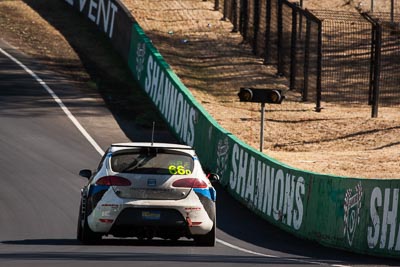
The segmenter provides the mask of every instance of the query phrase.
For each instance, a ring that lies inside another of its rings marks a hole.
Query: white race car
[[[122,143],[111,145],[103,157],[97,169],[93,172],[89,170],[81,170],[79,174],[89,179],[88,183],[81,191],[81,201],[78,220],[77,237],[81,242],[87,244],[94,243],[101,240],[102,236],[111,235],[118,237],[135,237],[139,239],[149,239],[156,237],[166,239],[177,240],[182,237],[193,238],[197,245],[208,246],[215,246],[216,216],[216,192],[211,183],[219,179],[216,174],[205,174],[193,148],[184,145],[161,143]]]

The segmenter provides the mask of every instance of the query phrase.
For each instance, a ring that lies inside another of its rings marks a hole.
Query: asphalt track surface
[[[102,102],[93,100],[100,98],[96,94],[77,91],[64,79],[36,64],[13,48],[0,40],[0,226],[0,266],[164,266],[348,266],[397,266],[397,261],[356,255],[323,247],[293,237],[275,228],[251,213],[244,207],[236,202],[221,188],[217,185],[217,245],[213,247],[196,247],[191,240],[182,239],[176,242],[167,242],[162,240],[140,241],[133,239],[119,239],[107,238],[101,244],[93,246],[84,246],[75,239],[80,190],[86,181],[77,175],[79,169],[96,167],[100,158],[99,148],[104,150],[111,142],[130,141]],[[100,148],[94,147],[60,107],[46,89],[47,85],[57,96]],[[9,56],[18,60],[37,75],[36,79],[13,60]],[[37,77],[43,80],[38,82]]]

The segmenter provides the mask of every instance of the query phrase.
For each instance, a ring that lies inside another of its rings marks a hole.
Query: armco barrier
[[[400,180],[363,179],[327,176],[295,169],[276,161],[250,147],[222,128],[215,121],[197,102],[164,60],[140,27],[133,19],[118,0],[74,0],[63,0],[76,8],[99,26],[110,38],[117,50],[124,56],[134,76],[151,99],[173,131],[181,141],[194,147],[205,167],[218,173],[221,177],[221,182],[234,197],[260,216],[278,227],[299,237],[316,241],[324,245],[366,254],[393,257],[400,257],[400,229],[399,198]],[[110,33],[111,14],[115,8],[115,21]],[[131,36],[127,40],[125,29]],[[108,24],[103,22],[107,16]]]

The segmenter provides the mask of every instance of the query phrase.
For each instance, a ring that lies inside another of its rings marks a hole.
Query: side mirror
[[[92,175],[92,171],[87,169],[82,169],[84,170],[80,170],[79,175],[80,176],[84,177],[88,179],[90,179]]]
[[[211,183],[215,183],[219,181],[220,179],[219,175],[214,173],[209,173],[207,176],[207,177],[210,181]]]

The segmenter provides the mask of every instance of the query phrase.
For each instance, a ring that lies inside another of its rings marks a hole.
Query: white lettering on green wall
[[[301,228],[303,217],[303,197],[305,194],[304,178],[295,176],[285,172],[281,169],[276,169],[266,164],[252,156],[238,145],[235,143],[232,150],[231,163],[232,167],[229,178],[229,187],[247,201],[249,205],[262,212],[266,215],[273,218],[275,221],[279,221],[297,230]]]
[[[79,11],[82,12],[84,11],[85,7],[87,7],[87,16],[91,21],[95,23],[99,26],[101,22],[103,22],[102,27],[105,33],[107,33],[109,38],[112,38],[114,29],[115,17],[116,13],[118,12],[118,8],[116,4],[114,4],[112,0],[106,1],[107,0],[64,0],[69,4],[74,7],[74,1],[76,1],[79,5]]]
[[[393,250],[400,251],[400,224],[398,218],[399,188],[385,188],[383,193],[380,187],[375,187],[371,193],[370,204],[370,221],[367,230],[368,247],[372,249],[377,248],[387,250]]]
[[[149,96],[171,126],[183,141],[190,146],[194,146],[195,132],[195,126],[197,115],[195,108],[191,106],[184,96],[173,84],[170,80],[169,76],[164,72],[151,55],[150,55],[148,59],[146,70],[145,84],[144,89]]]

